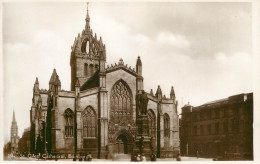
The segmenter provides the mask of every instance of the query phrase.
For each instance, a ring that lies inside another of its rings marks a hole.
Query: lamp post
[[[45,138],[44,142],[45,140],[44,144],[45,142],[45,153],[47,156],[47,151],[46,142],[47,144],[46,137],[46,124],[47,126],[46,119],[46,113],[44,113],[45,123],[45,128],[44,126],[45,130],[45,134],[44,132]]]

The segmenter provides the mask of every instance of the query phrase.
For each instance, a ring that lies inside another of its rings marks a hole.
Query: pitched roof
[[[99,70],[97,70],[94,75],[83,84],[80,88],[81,91],[92,88],[100,86],[99,85]]]

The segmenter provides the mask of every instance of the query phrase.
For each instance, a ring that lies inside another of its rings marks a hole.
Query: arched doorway
[[[114,149],[114,153],[117,154],[127,154],[129,153],[128,150],[127,146],[128,142],[126,136],[122,134],[121,134],[117,137],[116,142]]]

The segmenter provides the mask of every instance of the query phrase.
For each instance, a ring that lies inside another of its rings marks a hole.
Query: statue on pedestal
[[[142,115],[146,115],[147,113],[147,109],[148,99],[147,95],[143,90],[142,93],[143,94],[137,95],[136,102],[138,116]]]

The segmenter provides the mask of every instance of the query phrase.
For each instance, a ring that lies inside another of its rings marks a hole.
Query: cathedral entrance
[[[128,154],[127,147],[127,139],[125,135],[121,134],[117,137],[116,142],[114,149],[114,153],[117,154]]]

